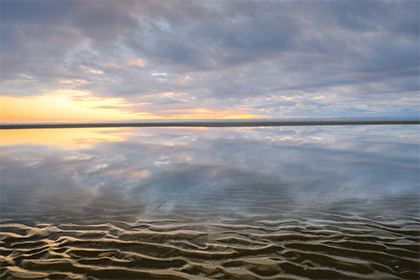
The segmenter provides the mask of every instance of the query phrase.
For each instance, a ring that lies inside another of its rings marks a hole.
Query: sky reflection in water
[[[348,126],[316,127],[224,128],[193,129],[189,128],[144,128],[119,130],[101,129],[90,129],[1,131],[1,210],[2,218],[36,215],[46,217],[53,214],[60,220],[80,219],[126,215],[130,216],[167,215],[187,212],[193,215],[206,216],[254,215],[276,213],[288,213],[304,211],[366,215],[390,215],[419,216],[419,131],[417,126]],[[22,133],[37,135],[32,142],[19,140],[15,142],[9,139],[18,139]]]

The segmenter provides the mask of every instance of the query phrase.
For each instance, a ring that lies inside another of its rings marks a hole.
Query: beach
[[[418,183],[418,140],[412,126],[392,126],[301,127],[231,128],[197,129],[189,128],[138,128],[130,130],[91,131],[102,136],[83,141],[72,136],[73,145],[63,146],[23,143],[3,145],[1,151],[1,279],[325,279],[419,279],[420,227]]]

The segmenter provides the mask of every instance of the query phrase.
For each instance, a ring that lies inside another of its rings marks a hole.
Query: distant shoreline
[[[65,128],[98,128],[133,127],[240,127],[285,126],[315,126],[338,125],[401,125],[403,124],[416,125],[420,124],[420,119],[394,118],[337,118],[311,119],[290,119],[278,120],[272,119],[260,119],[244,120],[242,119],[228,120],[152,120],[124,122],[105,122],[101,123],[97,122],[73,123],[14,123],[0,124],[0,129],[42,129]]]

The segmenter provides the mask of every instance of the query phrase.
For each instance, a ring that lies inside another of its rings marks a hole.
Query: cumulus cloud
[[[156,96],[147,107],[157,113],[163,101],[157,94],[164,92],[185,93],[194,98],[174,109],[206,108],[212,110],[222,107],[237,108],[251,108],[251,113],[256,114],[260,108],[273,107],[268,117],[325,115],[336,116],[387,115],[415,116],[420,101],[416,98],[419,88],[419,3],[415,1],[323,1],[309,2],[269,1],[183,1],[179,2],[143,1],[53,1],[2,2],[1,17],[1,78],[3,95],[24,96],[41,94],[63,88],[89,91],[99,97],[122,97],[135,108],[143,96]],[[270,101],[286,95],[299,96],[293,110],[281,110],[293,104]],[[314,96],[326,96],[325,102],[314,102]],[[413,99],[411,105],[405,103],[406,98]],[[75,81],[65,85],[61,81]],[[350,105],[344,102],[352,98]],[[388,106],[390,102],[397,107]]]

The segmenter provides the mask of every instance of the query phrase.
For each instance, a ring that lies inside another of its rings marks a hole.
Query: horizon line
[[[123,127],[223,127],[276,126],[315,126],[338,125],[387,125],[420,124],[420,118],[401,118],[379,117],[367,117],[362,118],[358,117],[325,117],[323,118],[297,118],[275,119],[192,119],[166,120],[162,119],[148,120],[101,122],[60,122],[38,123],[8,123],[4,124],[0,123],[0,130],[13,129],[42,129],[65,128],[100,128]]]

